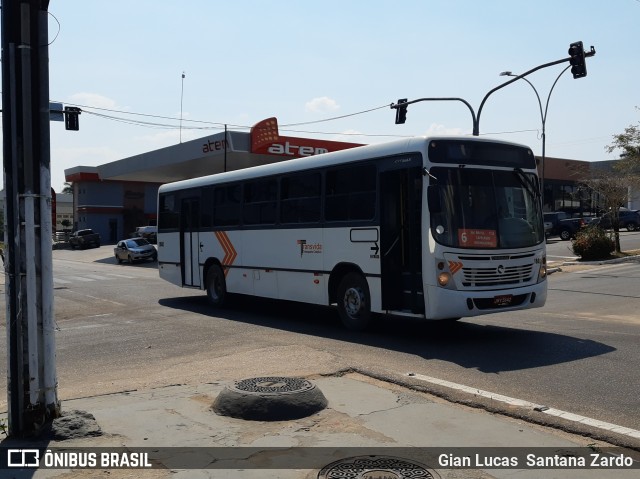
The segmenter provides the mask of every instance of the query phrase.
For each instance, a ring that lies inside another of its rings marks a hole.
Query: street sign
[[[62,103],[49,102],[50,116],[50,121],[60,121],[60,122],[64,121],[63,107]]]

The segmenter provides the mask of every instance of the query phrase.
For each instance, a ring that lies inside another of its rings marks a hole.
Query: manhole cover
[[[266,394],[279,394],[305,391],[313,389],[314,385],[305,379],[288,377],[259,377],[257,378],[252,378],[239,381],[234,384],[234,389],[244,392]]]
[[[252,420],[285,420],[302,418],[318,412],[327,406],[327,400],[319,389],[313,384],[305,379],[292,377],[258,377],[236,381],[233,386],[226,387],[218,396],[211,407],[219,415]]]
[[[429,469],[424,465],[414,461],[397,457],[389,456],[372,455],[370,456],[357,456],[336,461],[323,468],[318,475],[318,479],[410,479],[418,478],[425,479],[438,479],[441,477],[434,471]]]

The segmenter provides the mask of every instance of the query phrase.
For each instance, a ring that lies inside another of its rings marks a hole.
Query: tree
[[[613,136],[613,143],[605,148],[610,153],[620,149],[620,159],[615,168],[624,173],[640,176],[640,121],[638,125],[631,125],[624,130],[624,132]]]
[[[592,191],[598,195],[598,202],[605,210],[611,214],[611,221],[613,229],[613,238],[615,245],[615,253],[621,253],[619,230],[619,211],[621,206],[627,203],[629,192],[629,187],[636,181],[633,175],[626,174],[609,169],[601,168],[592,170],[591,177],[581,181]]]
[[[73,187],[72,183],[68,182],[65,182],[62,190],[61,193],[68,194],[73,194]]]
[[[584,182],[599,195],[606,209],[611,212],[614,233],[615,251],[620,253],[619,226],[619,213],[620,207],[627,204],[633,194],[633,189],[640,189],[640,121],[637,125],[631,125],[625,128],[624,132],[613,136],[613,142],[604,148],[610,153],[620,150],[620,158],[614,165],[612,170],[595,170],[590,179]]]

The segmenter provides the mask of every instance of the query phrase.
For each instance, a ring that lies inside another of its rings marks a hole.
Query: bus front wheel
[[[220,307],[224,305],[227,296],[225,276],[221,268],[217,264],[213,264],[208,270],[206,278],[206,284],[207,296],[210,303],[215,306]]]
[[[371,318],[371,304],[369,288],[366,280],[361,274],[352,272],[347,274],[342,280],[338,286],[337,297],[338,312],[344,325],[349,329],[358,331],[363,330],[370,324]]]

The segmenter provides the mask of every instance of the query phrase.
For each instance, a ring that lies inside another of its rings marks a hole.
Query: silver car
[[[157,261],[157,249],[144,238],[133,238],[119,241],[114,249],[115,257],[118,263],[125,261],[131,263],[142,260],[148,260]]]

